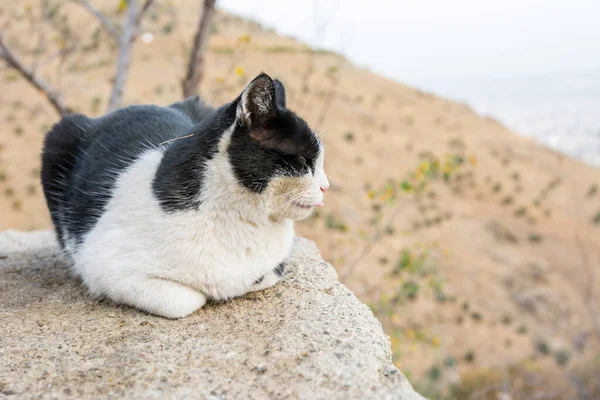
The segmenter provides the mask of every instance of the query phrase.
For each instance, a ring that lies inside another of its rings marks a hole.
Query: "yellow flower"
[[[419,170],[419,172],[418,170],[415,176],[416,180],[420,182],[421,181],[423,180],[424,176],[423,171]]]
[[[216,77],[216,82],[219,84],[223,84],[225,80],[225,78],[221,76],[217,76],[219,77]]]
[[[427,172],[430,168],[430,166],[429,162],[425,161],[421,163],[419,167],[419,170],[423,172]]]
[[[235,69],[235,74],[240,77],[243,77],[245,75],[245,71],[243,67],[239,66],[238,65]]]
[[[245,43],[247,44],[251,42],[251,36],[248,34],[243,34],[245,35],[241,35],[238,39],[238,42],[241,43]]]
[[[367,194],[368,199],[372,199],[374,198],[376,194],[374,190],[372,190],[372,189],[368,191]]]
[[[400,340],[396,336],[392,336],[390,339],[391,343],[391,347],[393,351],[399,347],[400,345]]]
[[[117,10],[120,12],[122,12],[126,10],[128,4],[127,0],[121,0],[118,5]]]
[[[469,160],[471,165],[474,166],[477,164],[477,160],[476,156],[471,156]]]
[[[432,336],[431,342],[433,346],[438,347],[440,345],[441,341],[439,337],[438,336],[434,336],[433,338]]]
[[[412,329],[408,329],[410,330],[406,331],[405,336],[406,336],[408,340],[414,340],[415,336],[415,331]]]

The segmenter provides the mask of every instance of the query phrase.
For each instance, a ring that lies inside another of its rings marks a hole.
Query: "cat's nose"
[[[320,186],[320,190],[324,193],[328,190],[329,190],[329,184],[325,185]]]

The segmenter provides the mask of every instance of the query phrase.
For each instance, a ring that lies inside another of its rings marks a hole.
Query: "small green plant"
[[[343,232],[347,232],[349,229],[348,225],[342,220],[337,217],[333,214],[328,214],[325,219],[325,223],[327,228],[333,230],[337,230]]]
[[[501,203],[503,205],[512,205],[514,202],[514,198],[511,196],[508,196],[504,197]]]
[[[467,363],[472,363],[475,359],[475,352],[471,350],[472,351],[469,351],[465,354],[464,359]]]
[[[543,237],[541,234],[535,233],[530,233],[528,238],[531,243],[538,244],[542,242],[543,241]]]
[[[344,139],[348,142],[354,142],[355,140],[355,136],[353,132],[349,131],[344,134]]]
[[[515,216],[518,217],[522,217],[526,215],[527,211],[526,207],[520,207],[516,210],[515,211]]]
[[[522,335],[526,334],[528,331],[526,326],[524,325],[519,325],[516,332],[518,333],[516,334]]]
[[[453,368],[455,367],[457,363],[455,358],[452,356],[448,356],[444,361],[444,366],[448,368]]]
[[[21,200],[17,199],[15,199],[12,204],[12,208],[15,210],[21,210],[22,206],[22,204]]]
[[[554,353],[554,359],[557,364],[562,367],[566,366],[568,363],[570,359],[570,353],[566,350],[559,350]]]
[[[537,352],[545,356],[549,355],[551,352],[550,346],[545,340],[540,338],[536,340],[534,345]]]
[[[481,313],[477,312],[473,312],[472,314],[471,312],[471,318],[476,322],[480,322],[482,319],[483,318]]]
[[[417,296],[419,292],[420,288],[420,287],[419,283],[415,281],[409,280],[410,281],[405,281],[401,286],[399,294],[401,298],[404,297],[410,300],[414,300]]]
[[[292,46],[279,45],[275,45],[273,46],[269,46],[264,48],[263,51],[269,53],[295,53],[299,52],[299,48]]]
[[[13,187],[6,187],[4,192],[6,197],[12,197],[14,195],[15,191]]]
[[[441,367],[437,365],[433,365],[427,372],[427,377],[433,381],[437,381],[441,379],[443,371]]]
[[[598,185],[594,183],[589,188],[587,192],[587,197],[593,197],[597,194],[599,189]]]
[[[37,190],[37,185],[32,183],[27,185],[27,193],[31,196],[35,195]]]
[[[592,219],[592,223],[596,225],[600,225],[600,210],[599,210]]]

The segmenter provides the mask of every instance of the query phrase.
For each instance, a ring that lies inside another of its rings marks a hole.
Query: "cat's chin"
[[[316,206],[317,205],[295,205],[295,206],[292,210],[288,211],[287,219],[288,218],[297,221],[299,221],[308,218],[313,212]]]

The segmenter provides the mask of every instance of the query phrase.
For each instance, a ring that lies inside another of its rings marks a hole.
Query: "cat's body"
[[[59,241],[65,254],[91,293],[170,318],[184,317],[203,306],[207,299],[224,300],[274,285],[283,273],[284,260],[290,252],[294,236],[293,220],[308,216],[313,206],[320,204],[328,183],[323,170],[323,150],[319,140],[303,121],[285,108],[285,93],[281,84],[260,74],[237,99],[215,110],[205,106],[195,97],[169,107],[131,106],[94,120],[78,115],[65,117],[47,136],[43,155],[42,182]]]

